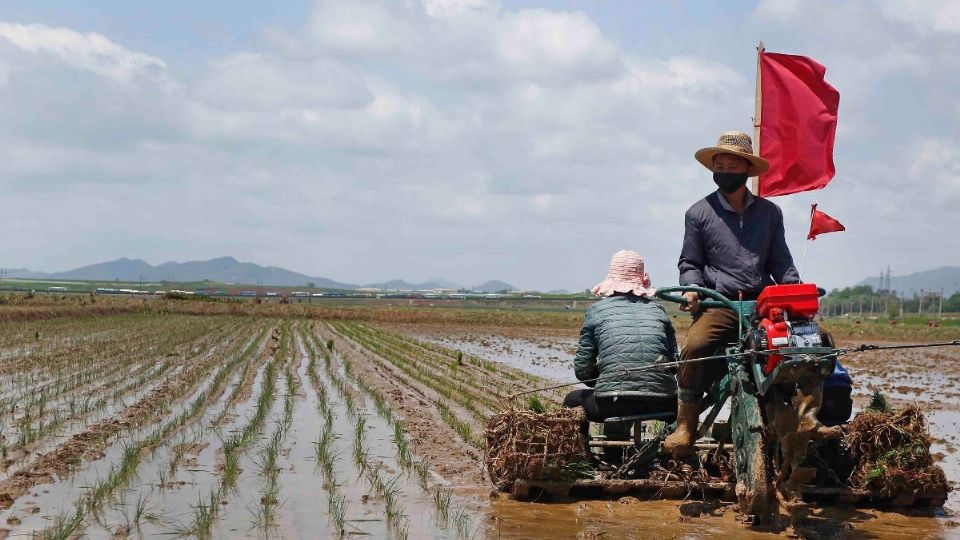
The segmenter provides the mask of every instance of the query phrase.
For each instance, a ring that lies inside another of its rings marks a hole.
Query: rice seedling
[[[278,460],[280,448],[284,435],[282,424],[278,423],[276,428],[272,434],[269,443],[263,449],[260,460],[260,474],[268,477],[276,474],[278,470]]]
[[[479,449],[483,449],[485,442],[481,439],[474,436],[471,425],[463,421],[443,402],[437,401],[436,406],[444,422],[451,426],[463,441]]]
[[[353,454],[354,462],[361,474],[364,470],[367,462],[367,453],[364,447],[364,436],[366,424],[366,415],[360,414],[357,418],[355,426],[353,446]]]
[[[333,494],[331,494],[328,500],[328,512],[340,536],[344,535],[345,529],[346,503],[346,499],[344,495],[339,493]]]
[[[430,469],[429,459],[425,458],[422,458],[414,463],[414,470],[416,474],[416,478],[419,486],[425,491],[429,491]]]
[[[158,467],[157,476],[157,485],[160,489],[164,489],[166,486],[169,478],[167,470],[163,466]]]
[[[96,483],[87,495],[83,497],[77,506],[80,521],[86,512],[95,511],[102,506],[109,496],[122,486],[127,484],[136,474],[140,461],[146,450],[168,437],[171,433],[187,424],[197,413],[196,407],[191,404],[177,416],[169,419],[138,441],[124,443],[120,462],[111,467],[103,480]],[[218,393],[225,378],[225,373],[235,367],[236,362],[228,362],[211,379],[212,383],[199,392],[200,397],[212,395]],[[194,384],[213,365],[199,365],[193,375],[180,382],[184,391]],[[60,525],[56,525],[47,530],[56,533]],[[191,403],[205,403],[206,397],[196,400]],[[181,443],[185,443],[185,439],[181,438]]]
[[[207,500],[199,499],[197,505],[193,507],[194,517],[192,535],[198,538],[210,538],[213,525],[219,512],[220,506],[220,498],[219,493],[211,492]]]
[[[535,395],[531,395],[528,399],[527,406],[528,410],[540,414],[547,412],[547,408],[545,404],[540,400],[539,396]]]
[[[151,521],[156,518],[155,514],[148,511],[148,500],[146,496],[142,494],[140,494],[134,507],[134,512],[132,518],[128,521],[137,528],[145,520]]]
[[[454,515],[453,520],[457,530],[458,535],[463,538],[471,538],[473,529],[472,521],[467,511],[461,506]]]
[[[456,375],[449,377],[441,375],[441,370],[446,369],[447,363],[438,363],[412,350],[409,343],[356,323],[331,323],[331,327],[400,369],[405,375],[430,388],[445,398],[456,403],[468,411],[479,421],[485,421],[487,414],[499,406],[494,398],[496,391],[484,392],[477,388],[472,376]]]
[[[412,464],[412,454],[410,448],[410,444],[402,425],[397,421],[393,421],[392,426],[393,432],[392,437],[397,453],[398,462],[403,470],[408,470]]]
[[[386,483],[380,475],[379,473],[382,463],[373,466],[365,463],[362,468],[362,471],[368,483],[375,492],[379,494],[384,495]]]
[[[437,523],[442,527],[446,527],[449,521],[450,513],[451,493],[438,485],[433,491],[433,501],[436,512]]]
[[[37,533],[35,537],[40,540],[65,540],[73,537],[82,529],[84,522],[84,513],[82,508],[78,507],[73,514],[61,514],[56,517],[52,526]]]
[[[325,481],[330,482],[334,479],[334,472],[333,465],[336,458],[336,452],[331,449],[331,445],[332,437],[328,435],[329,431],[325,431],[318,439],[315,443],[315,452],[318,466]]]

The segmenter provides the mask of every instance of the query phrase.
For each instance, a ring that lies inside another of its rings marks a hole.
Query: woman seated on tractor
[[[673,361],[678,357],[675,331],[663,307],[651,300],[655,291],[650,285],[650,279],[644,270],[644,261],[637,252],[623,250],[613,255],[607,277],[591,290],[602,298],[587,309],[581,330],[575,362],[575,377],[591,388],[574,390],[564,400],[564,407],[583,407],[590,422],[602,422],[609,418],[663,412],[676,413],[676,382],[671,370],[655,364]]]

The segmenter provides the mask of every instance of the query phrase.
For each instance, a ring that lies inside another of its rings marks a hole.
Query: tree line
[[[893,319],[903,314],[926,314],[934,316],[941,312],[941,300],[939,291],[926,292],[922,295],[912,290],[909,295],[896,291],[876,290],[870,285],[859,285],[859,286],[834,289],[821,300],[822,311],[827,316],[870,314],[874,316],[885,315]],[[960,290],[942,298],[942,313],[960,313]]]

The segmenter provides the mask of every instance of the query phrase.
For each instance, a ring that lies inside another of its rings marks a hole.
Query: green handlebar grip
[[[688,301],[682,295],[687,292],[694,292],[699,293],[701,297],[707,299],[701,301],[700,305],[705,308],[716,307],[723,307],[734,311],[738,311],[733,302],[715,290],[693,286],[678,286],[674,287],[666,287],[657,289],[656,296],[660,299],[680,304],[686,306]]]
[[[663,300],[677,303],[686,306],[688,302],[682,294],[688,292],[696,292],[706,300],[701,300],[700,305],[701,308],[722,308],[729,309],[740,316],[740,331],[750,326],[749,317],[739,309],[740,302],[735,303],[715,290],[694,286],[676,286],[657,289],[656,296]]]

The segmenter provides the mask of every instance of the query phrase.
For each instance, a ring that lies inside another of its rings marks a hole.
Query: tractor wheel
[[[732,440],[735,451],[736,479],[736,493],[741,513],[763,522],[773,513],[772,503],[775,495],[769,457],[765,440],[760,405],[754,393],[741,386],[752,384],[738,377],[738,387],[733,392],[730,422]]]

